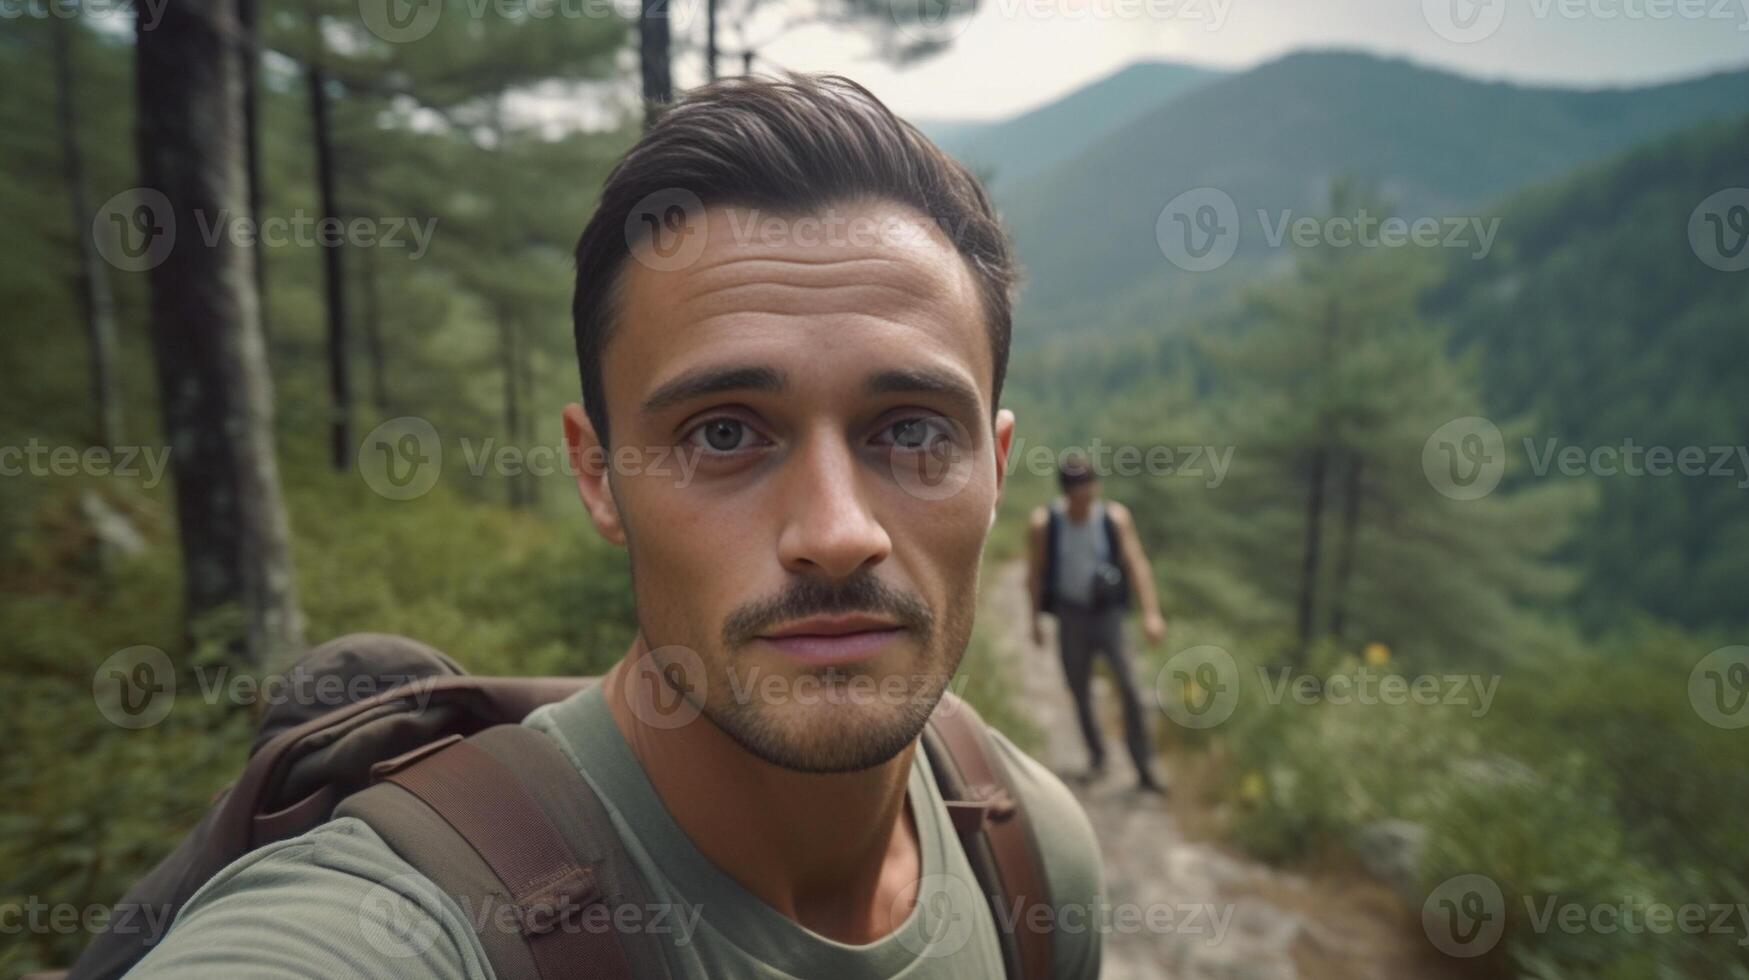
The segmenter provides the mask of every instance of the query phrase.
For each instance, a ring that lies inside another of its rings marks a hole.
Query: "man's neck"
[[[1091,515],[1094,505],[1098,498],[1094,497],[1089,499],[1078,507],[1074,501],[1066,500],[1065,507],[1066,515],[1072,523],[1079,524],[1085,523]]]
[[[916,829],[905,801],[916,743],[880,766],[852,773],[813,774],[784,769],[752,755],[704,716],[672,729],[645,724],[630,707],[623,690],[630,665],[648,654],[642,636],[601,682],[614,720],[672,818],[706,858],[771,907],[817,933],[848,944],[865,944],[886,935],[902,924],[914,903],[921,862]]]

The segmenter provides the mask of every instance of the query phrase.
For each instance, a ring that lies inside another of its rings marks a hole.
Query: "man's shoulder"
[[[1022,750],[996,728],[990,727],[989,732],[1007,768],[1020,804],[1026,811],[1048,861],[1056,860],[1064,871],[1081,872],[1086,880],[1097,886],[1102,878],[1097,838],[1083,807],[1061,778]]]
[[[1055,916],[1056,947],[1054,977],[1097,977],[1100,954],[1100,934],[1095,926],[1104,896],[1103,868],[1097,836],[1080,802],[1058,776],[1023,751],[993,726],[989,731],[1008,771],[1019,803],[1023,807],[1042,856]]]
[[[1113,522],[1120,527],[1128,527],[1132,522],[1132,513],[1126,505],[1116,500],[1105,500],[1104,504],[1106,512]]]
[[[490,977],[481,948],[465,915],[449,896],[397,855],[366,822],[343,816],[293,838],[260,847],[234,861],[199,888],[178,913],[173,927],[129,976],[218,978],[245,975],[279,978],[341,976],[367,963],[378,977]]]

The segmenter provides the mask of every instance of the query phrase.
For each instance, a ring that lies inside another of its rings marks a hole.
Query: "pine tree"
[[[1292,275],[1251,291],[1242,328],[1210,344],[1220,395],[1217,412],[1236,452],[1234,502],[1247,516],[1234,530],[1232,545],[1253,579],[1294,609],[1294,658],[1301,663],[1318,637],[1504,656],[1513,618],[1526,600],[1553,598],[1568,586],[1568,578],[1543,560],[1562,543],[1580,499],[1570,487],[1542,486],[1513,490],[1509,482],[1481,500],[1456,500],[1439,493],[1423,471],[1423,451],[1432,435],[1451,419],[1487,415],[1471,368],[1451,357],[1446,332],[1420,318],[1417,305],[1440,268],[1428,255],[1322,242],[1299,252]],[[1390,210],[1351,185],[1339,184],[1332,197],[1331,216],[1383,218]]]

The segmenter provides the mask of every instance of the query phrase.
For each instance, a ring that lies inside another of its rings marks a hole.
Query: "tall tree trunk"
[[[642,0],[639,25],[642,92],[645,111],[644,125],[647,130],[659,117],[661,112],[673,99],[670,59],[670,22],[668,16],[669,0]]]
[[[516,324],[502,308],[495,311],[499,325],[500,363],[503,385],[504,428],[513,442],[521,441],[523,426],[519,392],[518,341]],[[521,508],[527,504],[522,473],[510,473],[508,477],[508,502],[513,507]],[[521,447],[526,458],[527,444]]]
[[[243,98],[249,217],[255,227],[259,229],[263,210],[263,188],[259,109],[259,81],[262,50],[258,25],[258,0],[237,0],[238,19],[241,32],[240,46],[243,63]],[[252,250],[252,269],[264,342],[271,348],[271,327],[265,271],[265,249],[258,246]]]
[[[1329,634],[1339,639],[1343,637],[1346,621],[1347,591],[1352,574],[1358,529],[1361,478],[1363,465],[1360,455],[1350,452],[1347,458],[1343,482],[1343,499],[1337,565],[1332,595],[1332,611]]]
[[[717,81],[719,76],[718,67],[719,50],[717,36],[718,14],[718,0],[707,0],[707,36],[706,51],[707,81],[712,82]]]
[[[519,327],[517,334],[516,356],[519,376],[519,389],[527,400],[533,401],[535,393],[531,347],[525,332]],[[531,450],[537,445],[535,433],[535,412],[524,410],[521,414],[521,431],[518,439],[525,450]],[[533,471],[525,471],[523,478],[524,483],[523,496],[525,506],[533,507],[539,503],[539,478]]]
[[[1316,389],[1318,400],[1316,442],[1309,468],[1303,561],[1298,614],[1298,660],[1302,666],[1306,661],[1315,625],[1317,582],[1321,561],[1322,525],[1330,454],[1329,441],[1332,437],[1329,410],[1335,378],[1341,322],[1340,301],[1331,296],[1326,307]]]
[[[336,242],[320,242],[323,254],[329,376],[331,400],[331,463],[336,472],[344,472],[351,466],[353,449],[352,423],[352,397],[349,367],[349,328],[346,305],[343,244]],[[321,226],[343,227],[339,213],[338,197],[326,72],[321,66],[322,38],[319,15],[312,15],[312,46],[306,74],[316,160]]]
[[[78,137],[78,118],[73,60],[73,32],[79,29],[65,17],[52,18],[58,125],[61,141],[62,165],[69,192],[70,226],[76,248],[75,287],[88,338],[90,380],[95,416],[94,444],[113,448],[122,438],[119,403],[114,372],[116,333],[113,299],[106,270],[96,250],[92,228],[93,219],[86,194],[82,154]]]
[[[1316,587],[1320,556],[1327,461],[1327,450],[1320,446],[1314,449],[1309,469],[1303,557],[1298,607],[1298,628],[1299,648],[1297,655],[1300,664],[1304,664],[1312,633],[1316,606]]]
[[[381,419],[389,416],[389,396],[386,375],[386,354],[383,342],[378,261],[375,249],[362,249],[360,256],[360,265],[362,274],[363,320],[370,370],[372,405]]]
[[[301,648],[303,622],[296,600],[287,526],[275,461],[272,394],[253,286],[250,253],[222,235],[209,245],[196,234],[202,223],[225,213],[241,213],[246,205],[240,58],[232,41],[237,28],[233,0],[168,0],[155,27],[136,30],[137,148],[143,185],[165,194],[171,213],[155,217],[157,225],[182,236],[150,274],[152,339],[165,432],[171,451],[189,625],[199,631],[211,613],[234,606],[243,614],[242,630],[224,635],[230,648],[264,667]]]

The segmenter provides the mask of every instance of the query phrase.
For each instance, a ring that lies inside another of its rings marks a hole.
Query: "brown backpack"
[[[509,915],[470,915],[498,979],[547,980],[582,975],[604,979],[668,976],[654,932],[606,928],[614,908],[647,908],[644,885],[597,795],[551,737],[519,724],[532,710],[583,690],[594,678],[518,678],[469,676],[441,653],[403,637],[358,633],[321,646],[304,659],[319,671],[341,660],[353,674],[380,662],[429,661],[430,675],[275,729],[268,721],[245,768],[175,851],[132,888],[117,907],[179,910],[208,878],[253,849],[303,833],[338,815],[364,819],[397,853],[469,911],[497,909]],[[1038,842],[986,726],[969,705],[948,692],[930,719],[921,739],[959,837],[994,913],[1007,977],[1042,980],[1051,972],[1052,943],[1049,931],[1023,928],[1017,911],[1050,901]],[[160,937],[113,929],[99,934],[65,975],[68,980],[107,980],[125,974]]]

